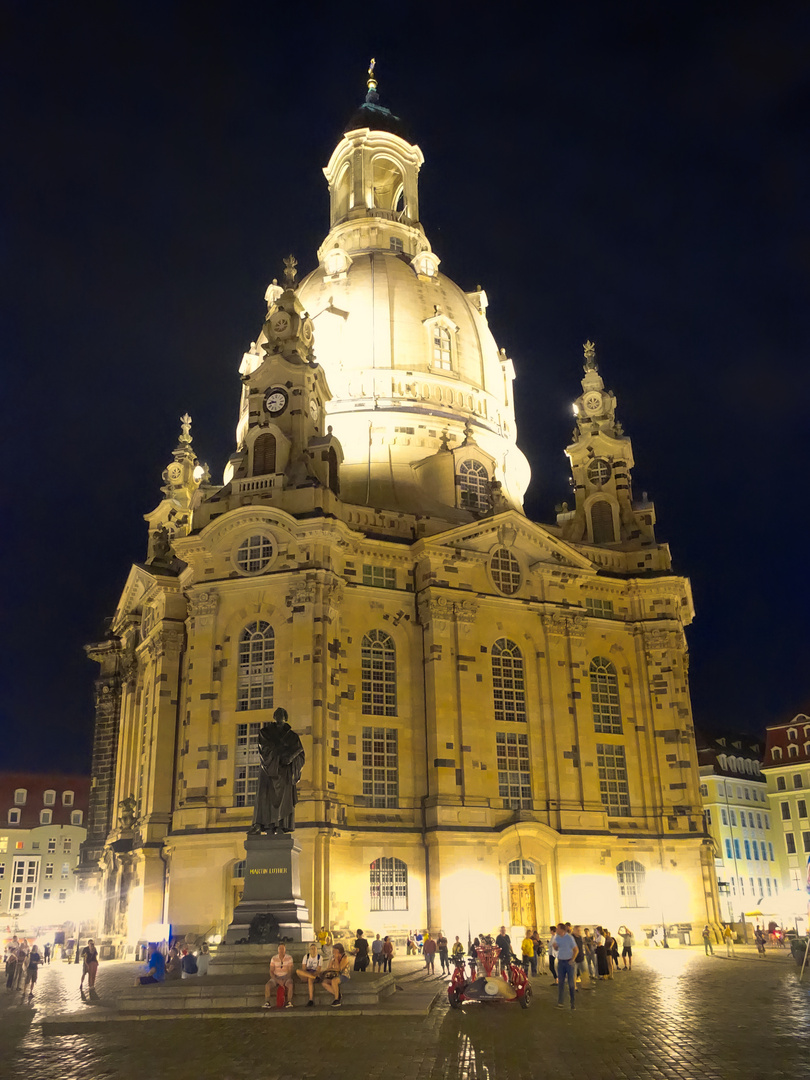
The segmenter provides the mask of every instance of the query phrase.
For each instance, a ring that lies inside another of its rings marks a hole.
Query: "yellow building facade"
[[[258,770],[256,735],[278,705],[285,708],[307,751],[296,816],[303,890],[314,924],[398,934],[417,927],[462,934],[566,920],[634,926],[718,921],[712,848],[704,834],[684,632],[693,615],[689,582],[672,572],[668,548],[654,539],[654,506],[631,492],[632,451],[589,342],[570,446],[575,498],[549,526],[533,523],[522,512],[530,467],[516,440],[512,362],[492,338],[484,289],[464,290],[444,276],[418,218],[418,176],[424,157],[378,98],[372,75],[367,96],[326,166],[331,222],[314,270],[298,284],[295,259],[286,260],[284,283],[267,288],[264,326],[241,361],[236,446],[218,486],[194,455],[188,417],[164,477],[163,499],[150,515],[147,561],[132,567],[107,639],[87,649],[100,665],[95,766],[107,796],[90,828],[106,938],[119,945],[145,938],[152,923],[171,923],[175,933],[224,933],[237,898]]]

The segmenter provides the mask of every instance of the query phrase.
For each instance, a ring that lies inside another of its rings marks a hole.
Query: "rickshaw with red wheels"
[[[448,996],[451,1007],[459,1008],[464,1004],[472,1002],[509,1004],[517,1003],[524,1009],[528,1008],[532,999],[532,987],[526,973],[513,956],[502,968],[501,974],[497,974],[501,952],[500,946],[484,943],[476,949],[478,971],[483,973],[471,978],[467,977],[464,959],[458,960],[448,988]]]

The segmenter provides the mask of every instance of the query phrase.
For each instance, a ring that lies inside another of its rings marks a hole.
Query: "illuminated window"
[[[76,810],[71,813],[71,824],[75,826],[81,826],[83,822],[83,812],[80,810]]]
[[[789,854],[796,854],[796,849],[795,838],[792,833],[785,833],[785,837],[787,852]]]
[[[64,791],[62,794],[62,805],[66,807],[72,806],[74,802],[74,791]]]
[[[70,869],[69,863],[63,863],[61,870],[61,878],[68,878]]]
[[[257,621],[246,626],[241,635],[238,653],[237,697],[237,711],[273,708],[274,658],[274,631],[268,622]]]
[[[617,877],[621,899],[621,908],[638,908],[647,906],[644,894],[646,872],[643,865],[635,861],[625,861],[617,865]]]
[[[591,505],[590,511],[593,543],[598,544],[614,543],[615,537],[613,510],[611,503],[604,499],[599,499]]]
[[[5,854],[8,850],[8,837],[3,835],[0,839],[0,854]]]
[[[597,761],[601,800],[610,816],[630,816],[629,790],[624,747],[610,744],[597,744]]]
[[[443,370],[452,370],[452,342],[450,330],[446,327],[438,324],[433,327],[433,367]]]
[[[276,473],[276,437],[269,433],[263,433],[256,438],[253,448],[253,476],[272,474]]]
[[[589,614],[596,617],[609,618],[614,618],[614,612],[613,601],[599,598],[588,597],[586,600],[586,608]]]
[[[8,824],[13,825],[19,824],[20,820],[21,812],[19,809],[10,809],[8,812]]]
[[[274,549],[271,541],[267,536],[257,534],[247,538],[239,545],[236,555],[236,564],[242,572],[248,574],[258,573],[265,569],[272,560]]]
[[[508,866],[508,872],[510,876],[535,877],[535,867],[533,863],[524,859],[518,859],[510,862]]]
[[[260,767],[258,744],[258,735],[262,725],[258,723],[236,724],[236,735],[234,793],[234,805],[238,807],[254,806],[257,791]]]
[[[496,758],[498,774],[499,796],[503,799],[507,808],[514,809],[530,809],[532,804],[530,767],[527,735],[510,732],[497,732],[496,737]]]
[[[395,648],[393,640],[386,632],[373,630],[364,636],[361,647],[361,677],[362,713],[368,715],[396,716],[397,712],[396,685],[396,665]]]
[[[14,799],[15,806],[23,806],[26,804],[27,796],[27,789],[21,788],[15,790]]]
[[[489,476],[485,466],[480,462],[473,459],[469,459],[459,463],[458,482],[460,493],[460,504],[462,508],[468,509],[481,513],[487,512],[491,504],[491,492]]]
[[[396,729],[364,727],[362,731],[362,781],[363,803],[367,806],[383,808],[396,808],[398,804],[398,735]]]
[[[511,595],[517,592],[521,584],[521,574],[519,561],[505,548],[499,548],[493,553],[490,566],[493,580],[497,588],[506,595]]]
[[[369,871],[370,893],[370,907],[372,911],[408,910],[408,877],[407,866],[401,859],[381,857],[370,863]]]
[[[43,802],[45,806],[51,806],[55,805],[56,798],[56,794],[55,790],[50,789],[45,791],[43,795]]]
[[[611,466],[608,461],[601,459],[595,459],[587,466],[587,476],[589,481],[595,486],[601,487],[610,479],[611,473]]]
[[[491,655],[495,722],[508,721],[526,721],[523,661],[521,651],[515,643],[502,637],[493,644]]]
[[[41,825],[46,825],[51,824],[53,814],[52,810],[48,809],[44,809],[40,811],[40,816],[39,820]]]
[[[363,565],[363,584],[375,587],[394,589],[396,588],[396,571],[392,568],[373,565]]]
[[[618,680],[616,669],[612,662],[603,657],[594,657],[591,662],[589,671],[591,696],[595,731],[599,733],[622,734],[622,723],[620,707]]]
[[[39,871],[39,858],[30,858],[16,857],[13,862],[12,869],[12,885],[10,897],[9,910],[15,912],[29,910],[33,907],[38,883]]]

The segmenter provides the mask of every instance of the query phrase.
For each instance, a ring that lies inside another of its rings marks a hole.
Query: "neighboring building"
[[[278,705],[285,707],[307,750],[296,820],[304,895],[315,923],[397,933],[416,926],[478,932],[501,924],[548,926],[556,917],[651,927],[663,921],[702,925],[719,916],[711,846],[704,835],[683,630],[694,616],[689,582],[672,571],[669,549],[654,537],[654,505],[631,494],[633,454],[588,343],[569,456],[575,497],[550,526],[530,522],[521,510],[530,468],[516,441],[512,364],[488,328],[484,289],[465,291],[443,275],[418,218],[418,173],[424,157],[378,100],[372,78],[368,96],[326,165],[332,220],[315,268],[296,286],[295,259],[286,260],[285,284],[268,287],[265,324],[242,361],[235,448],[218,486],[192,450],[189,417],[163,476],[163,499],[150,514],[147,562],[133,566],[105,640],[87,649],[99,665],[94,775],[100,796],[83,871],[105,896],[102,931],[113,944],[135,943],[152,923],[170,921],[176,933],[224,931],[238,895],[257,776],[256,734]]]
[[[777,854],[780,864],[783,886],[787,894],[784,913],[787,918],[807,915],[809,899],[807,889],[810,852],[810,818],[807,813],[810,802],[810,715],[799,713],[790,722],[767,727],[765,755],[763,769],[768,785],[768,795],[774,821],[778,829]]]
[[[4,773],[0,777],[0,919],[19,928],[56,927],[74,918],[75,873],[81,845],[85,841],[90,781],[86,776],[53,774]]]
[[[724,917],[731,921],[742,922],[744,913],[759,908],[764,911],[774,910],[774,898],[779,896],[781,877],[775,847],[775,838],[779,833],[774,828],[766,791],[767,785],[760,765],[763,747],[749,736],[737,734],[709,737],[698,731],[697,740],[701,793],[707,830],[715,844],[715,864]]]

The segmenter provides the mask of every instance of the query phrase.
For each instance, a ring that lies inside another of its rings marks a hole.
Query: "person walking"
[[[49,942],[44,945],[43,956],[43,963],[50,964],[51,956],[51,946]]]
[[[702,933],[705,955],[713,955],[713,947],[711,941],[711,932],[709,926],[705,925]]]
[[[422,949],[425,962],[426,971],[432,975],[435,974],[435,956],[437,949],[437,941],[430,937],[429,932],[425,932],[423,939]]]
[[[729,924],[725,924],[723,934],[723,938],[727,951],[727,957],[732,957],[734,953],[733,942],[733,933]]]
[[[558,997],[557,1008],[564,1008],[563,1000],[566,982],[568,984],[571,1010],[575,1010],[575,964],[578,952],[576,943],[572,935],[567,932],[564,924],[559,922],[552,944],[552,948],[555,954],[558,986]]]
[[[81,990],[86,976],[88,980],[88,986],[90,990],[94,989],[95,981],[99,963],[98,954],[93,939],[90,939],[81,953],[82,965],[82,973],[80,983],[80,990]]]
[[[383,959],[383,973],[387,972],[391,973],[392,968],[391,967],[394,950],[393,942],[391,941],[390,936],[386,935],[383,939],[383,947],[382,951]]]
[[[13,944],[8,950],[5,963],[6,983],[7,990],[13,990],[16,976],[18,960],[18,946]]]
[[[23,988],[23,996],[30,985],[30,991],[28,995],[29,1000],[33,999],[34,991],[37,981],[39,967],[42,961],[42,957],[40,954],[36,945],[34,945],[29,956],[28,961]]]
[[[372,969],[374,973],[378,968],[382,971],[383,959],[383,943],[378,933],[371,945],[371,949]]]
[[[500,926],[500,932],[495,939],[495,945],[500,948],[500,967],[501,971],[505,971],[509,966],[512,952],[511,945],[511,938],[506,932],[505,926]]]

